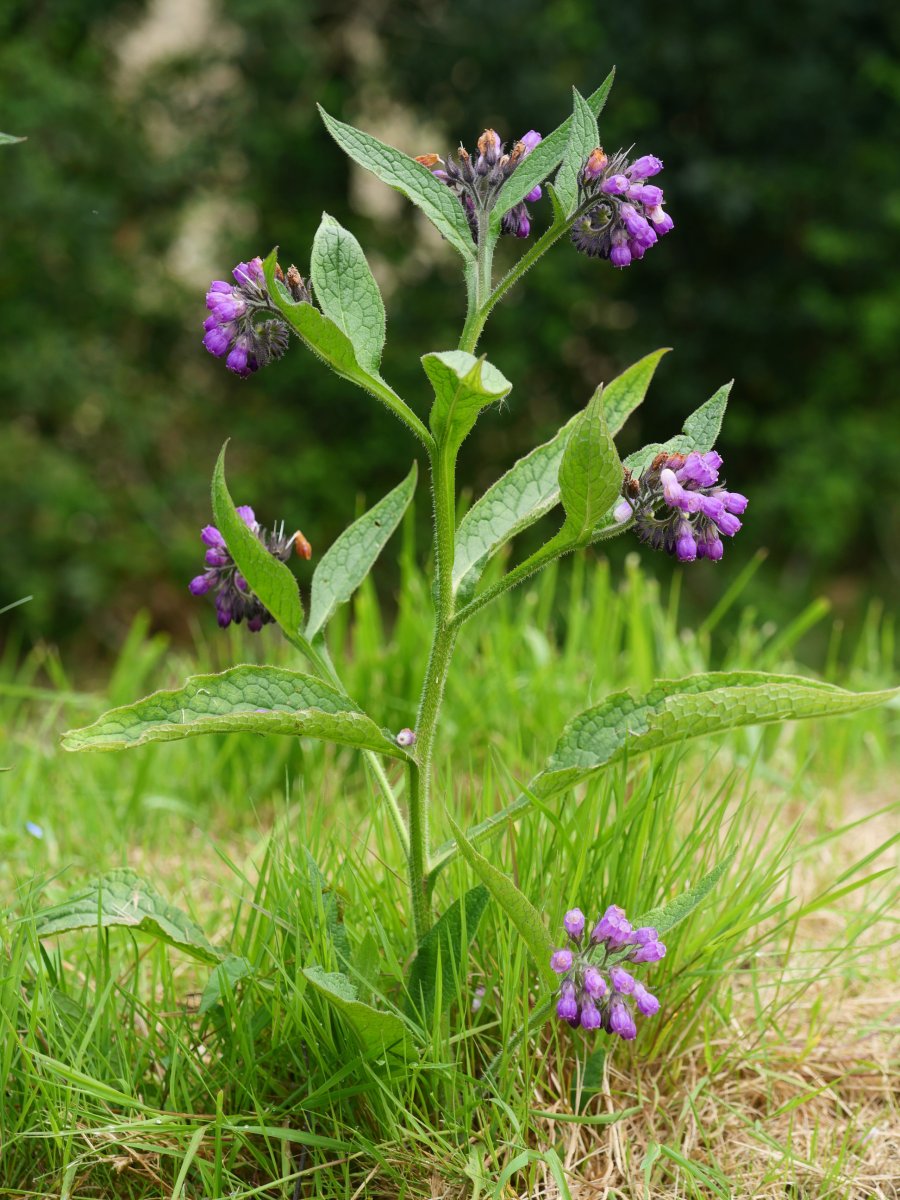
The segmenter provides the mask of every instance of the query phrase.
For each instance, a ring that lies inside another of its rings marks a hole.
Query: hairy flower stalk
[[[504,144],[495,130],[487,129],[477,141],[478,154],[474,161],[463,145],[459,147],[456,160],[449,156],[444,160],[434,153],[418,156],[416,160],[430,169],[435,176],[445,182],[459,198],[465,210],[474,240],[478,242],[478,214],[490,212],[503,185],[521,163],[542,140],[541,134],[532,129],[515,143],[510,153],[505,153]],[[525,196],[524,200],[505,213],[501,222],[501,232],[521,238],[529,237],[531,229],[530,213],[525,203],[534,203],[541,198],[542,190],[538,184]]]
[[[205,557],[206,571],[190,580],[189,589],[195,597],[214,591],[218,624],[222,628],[245,621],[250,632],[258,632],[265,625],[276,620],[252,592],[246,580],[240,573],[219,530],[215,526],[207,525],[201,532],[201,540],[206,548]],[[251,506],[240,506],[235,511],[272,556],[285,563],[293,551],[309,560],[312,552],[309,543],[300,531],[285,536],[283,524],[269,532],[258,523]]]
[[[570,945],[553,952],[550,966],[561,978],[556,1009],[557,1016],[574,1028],[594,1029],[601,1028],[626,1040],[635,1039],[637,1032],[633,1008],[646,1017],[659,1011],[659,1002],[625,966],[658,961],[666,954],[665,945],[659,940],[657,930],[650,926],[633,929],[623,908],[613,905],[597,920],[588,938],[584,938],[586,923],[584,915],[578,908],[565,914],[564,925]]]
[[[571,240],[579,251],[589,256],[609,259],[614,267],[623,268],[642,258],[649,248],[674,227],[673,219],[663,210],[664,198],[662,188],[645,182],[663,169],[663,161],[650,154],[631,162],[622,150],[610,157],[599,146],[592,152],[584,166],[579,183],[579,205],[583,206],[595,199],[596,203],[573,225]]]
[[[715,450],[702,454],[693,451],[687,455],[660,453],[638,480],[626,470],[622,499],[614,510],[615,519],[622,524],[634,517],[634,526],[640,540],[657,549],[661,549],[685,562],[703,558],[718,561],[724,556],[721,535],[732,537],[741,529],[740,518],[749,502],[746,496],[726,489],[718,474],[724,460]]]
[[[227,368],[244,379],[270,362],[282,357],[288,347],[289,327],[280,319],[258,319],[279,312],[269,297],[261,259],[257,257],[249,262],[239,263],[232,272],[236,284],[221,280],[213,281],[206,295],[206,303],[211,315],[204,322],[204,346],[215,357],[225,357]],[[310,293],[297,269],[292,266],[285,277],[279,267],[276,274],[285,284],[295,301],[311,303]]]

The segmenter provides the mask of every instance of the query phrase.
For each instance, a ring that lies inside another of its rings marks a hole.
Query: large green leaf
[[[438,976],[440,975],[440,989],[441,1009],[445,1011],[453,997],[453,984],[463,962],[467,945],[474,939],[478,926],[489,899],[489,893],[485,886],[479,886],[467,892],[462,900],[455,900],[420,942],[409,972],[408,983],[408,1013],[419,1020],[426,1030],[430,1029],[438,993]]]
[[[660,935],[665,934],[688,917],[693,910],[705,899],[731,864],[733,854],[730,854],[706,874],[696,885],[667,904],[658,906],[643,913],[632,921],[635,928],[649,926],[655,927]]]
[[[303,612],[297,580],[286,565],[270,553],[237,513],[226,483],[224,469],[227,442],[219,454],[212,481],[212,504],[215,521],[238,568],[254,593],[291,640],[297,640],[303,621]]]
[[[732,383],[730,382],[718,389],[716,393],[685,420],[682,433],[674,436],[664,443],[651,443],[625,458],[625,466],[639,477],[657,455],[663,451],[671,453],[707,452],[713,448],[720,432]]]
[[[522,200],[536,185],[540,184],[557,168],[566,150],[572,121],[570,116],[551,133],[525,158],[502,187],[491,215],[491,227],[493,231],[498,230],[503,215]],[[586,99],[593,116],[598,116],[605,104],[614,79],[615,69],[613,69],[598,89]]]
[[[525,942],[545,983],[549,986],[556,986],[556,977],[549,964],[555,947],[539,913],[524,894],[511,879],[496,868],[472,846],[456,823],[450,818],[452,832],[462,855],[500,906],[505,911]]]
[[[439,445],[453,454],[473,427],[480,413],[484,408],[500,401],[508,394],[512,386],[499,371],[485,360],[464,351],[452,351],[426,354],[421,361],[436,395],[430,414],[430,427]]]
[[[577,90],[573,89],[573,112],[564,156],[554,182],[554,189],[557,199],[566,215],[570,216],[577,206],[581,171],[590,154],[599,144],[597,121],[591,106],[587,103]]]
[[[508,541],[555,507],[559,500],[559,468],[571,428],[582,414],[576,414],[554,437],[521,459],[480,497],[464,517],[457,530],[453,573],[454,590],[466,597],[473,590],[487,562]],[[604,408],[609,432],[613,437],[620,431],[627,419],[643,400],[656,367],[666,350],[661,349],[642,358],[613,380],[603,391]]]
[[[682,679],[659,681],[650,692],[637,698],[627,691],[615,693],[578,716],[566,726],[544,770],[532,781],[529,791],[543,798],[561,791],[627,755],[628,759],[659,747],[752,724],[837,715],[874,707],[900,694],[900,689],[861,693],[850,692],[836,686],[801,677],[740,671],[699,674]]]
[[[311,275],[316,299],[322,310],[347,336],[353,345],[359,365],[377,376],[385,338],[385,309],[380,292],[358,240],[329,214],[324,213],[313,243],[311,259]]]
[[[560,498],[567,516],[560,537],[573,545],[584,545],[590,540],[595,528],[620,494],[623,476],[622,464],[605,420],[602,390],[598,389],[570,432],[559,469]]]
[[[358,1036],[368,1054],[380,1053],[405,1041],[409,1030],[404,1021],[394,1013],[376,1009],[359,1000],[356,987],[346,975],[336,972],[330,973],[318,966],[303,967],[303,974],[309,983],[350,1025]]]
[[[430,437],[417,417],[377,372],[366,369],[360,364],[355,347],[345,332],[330,318],[312,304],[294,301],[275,275],[278,251],[273,249],[264,261],[263,266],[269,294],[285,319],[309,349],[340,376],[367,391],[385,405],[428,443]]]
[[[348,156],[419,207],[445,238],[469,261],[475,257],[475,247],[464,210],[459,200],[445,184],[434,177],[429,169],[401,151],[331,116],[319,106],[320,114],[331,136]]]
[[[113,869],[67,900],[37,912],[33,918],[36,935],[43,938],[86,928],[121,926],[152,935],[205,962],[217,963],[224,957],[206,938],[200,928],[182,911],[167,903],[153,886],[130,869]]]
[[[190,677],[182,688],[153,694],[133,704],[110,710],[89,726],[63,734],[62,747],[69,751],[126,749],[156,741],[170,741],[203,734],[235,732],[274,733],[317,738],[405,758],[405,752],[347,697],[327,683],[309,675],[281,668],[249,665],[233,667],[219,674]]]
[[[414,493],[417,479],[417,466],[415,462],[406,478],[386,496],[343,532],[321,558],[313,577],[306,637],[310,640],[326,625],[340,604],[347,601],[366,576],[400,521]]]

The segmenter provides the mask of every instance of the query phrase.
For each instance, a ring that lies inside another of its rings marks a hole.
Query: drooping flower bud
[[[660,1007],[659,1000],[652,994],[639,982],[635,981],[633,992],[635,1002],[639,1011],[646,1016],[652,1016],[658,1013]]]
[[[618,998],[614,998],[610,1003],[609,1016],[610,1030],[625,1040],[632,1040],[636,1038],[637,1030],[631,1011],[625,1003]]]
[[[556,949],[551,957],[550,964],[551,968],[555,973],[563,975],[572,969],[573,959],[572,951],[568,948]]]
[[[634,989],[635,982],[633,977],[625,969],[618,965],[614,965],[609,969],[609,974],[613,987],[617,993],[624,994],[630,994]]]
[[[416,732],[409,728],[404,728],[397,733],[396,740],[398,745],[405,748],[415,744],[416,738]]]
[[[568,911],[565,915],[563,923],[566,931],[573,940],[577,942],[581,939],[585,926],[585,919],[584,915],[580,909],[575,908]]]
[[[576,990],[574,984],[568,980],[561,984],[559,1000],[556,1007],[557,1017],[570,1022],[577,1019],[579,1015],[579,1009],[576,997]]]
[[[627,168],[627,172],[632,180],[642,180],[650,177],[658,173],[663,170],[663,161],[652,155],[646,155],[639,158]]]

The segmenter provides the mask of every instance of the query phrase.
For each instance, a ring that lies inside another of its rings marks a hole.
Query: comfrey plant
[[[502,402],[512,386],[496,366],[474,353],[492,311],[531,266],[560,241],[621,270],[637,261],[674,227],[657,182],[664,164],[650,153],[634,159],[602,149],[597,122],[612,80],[585,99],[575,92],[573,116],[546,137],[533,130],[507,146],[493,129],[478,138],[477,154],[422,152],[416,159],[324,113],[326,128],[349,157],[417,205],[461,260],[468,309],[457,347],[425,353],[421,363],[434,395],[427,421],[392,388],[379,371],[386,329],[383,301],[360,244],[335,219],[325,214],[312,246],[308,282],[295,265],[282,270],[275,252],[243,262],[208,289],[203,345],[243,379],[284,355],[292,337],[346,381],[383,404],[424,452],[430,474],[434,523],[434,621],[431,645],[422,647],[423,682],[405,728],[391,730],[349,696],[326,643],[327,623],[367,576],[415,495],[417,467],[318,557],[306,608],[287,559],[312,554],[304,535],[264,531],[248,506],[234,507],[226,482],[223,452],[212,476],[214,524],[202,530],[205,562],[189,589],[214,595],[219,625],[244,622],[251,633],[276,623],[303,661],[302,670],[240,665],[113,711],[63,739],[67,749],[107,750],[230,730],[318,738],[353,747],[366,757],[407,862],[414,955],[404,1001],[390,1011],[365,1004],[356,995],[351,961],[345,974],[306,964],[305,977],[370,1047],[414,1039],[429,1029],[437,994],[436,973],[454,960],[490,898],[508,913],[535,958],[548,992],[537,1019],[555,1010],[567,1023],[632,1039],[638,1014],[651,1017],[661,1004],[629,969],[663,957],[663,936],[705,897],[723,869],[717,868],[689,892],[645,913],[630,926],[620,908],[608,907],[586,939],[584,915],[573,909],[565,917],[570,946],[555,950],[540,913],[478,847],[533,809],[558,800],[597,772],[661,746],[751,723],[847,712],[882,702],[884,693],[856,695],[813,680],[755,672],[712,673],[658,682],[646,695],[610,694],[571,719],[543,767],[506,810],[463,832],[448,814],[454,839],[435,847],[429,835],[431,810],[440,799],[433,766],[444,688],[458,640],[470,618],[521,582],[562,557],[625,534],[685,561],[722,559],[723,540],[738,533],[748,498],[726,487],[716,449],[730,387],[722,387],[685,420],[681,433],[620,459],[614,438],[645,395],[663,351],[653,351],[608,384],[599,383],[582,411],[504,474],[457,521],[456,455],[484,409]],[[562,514],[555,535],[492,583],[482,582],[485,568],[517,535],[556,510]],[[434,924],[436,885],[457,855],[466,860],[481,884],[461,898],[441,896],[442,917]],[[501,278],[495,278],[494,249],[504,233],[522,242],[525,251]],[[543,201],[549,220],[536,237],[537,205]]]

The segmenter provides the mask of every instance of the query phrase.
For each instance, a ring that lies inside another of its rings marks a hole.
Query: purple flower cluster
[[[224,629],[233,622],[240,624],[245,619],[250,632],[256,632],[275,619],[252,592],[245,578],[241,575],[220,531],[215,526],[207,525],[201,532],[201,539],[205,547],[205,571],[191,580],[189,589],[196,597],[214,591],[218,625]],[[270,533],[259,525],[251,506],[239,506],[236,511],[250,530],[273,556],[283,562],[287,561],[293,549],[305,559],[311,558],[311,546],[300,531],[289,536],[285,535],[283,524]]]
[[[554,972],[561,976],[556,1012],[558,1017],[574,1028],[580,1027],[590,1030],[600,1028],[628,1040],[635,1039],[637,1031],[631,1004],[644,1016],[654,1016],[659,1010],[659,1001],[623,965],[657,962],[665,956],[666,949],[654,927],[633,928],[621,906],[613,905],[598,919],[588,938],[584,938],[586,923],[584,914],[577,907],[566,913],[563,923],[571,945],[554,951],[550,965]]]
[[[718,474],[724,460],[715,450],[704,453],[674,454],[660,453],[641,477],[637,480],[626,470],[622,499],[614,510],[614,518],[622,524],[634,517],[635,529],[640,539],[655,549],[662,549],[684,562],[705,558],[718,562],[723,556],[722,534],[731,538],[741,529],[740,517],[749,503],[747,496],[726,489]]]
[[[504,144],[495,130],[487,129],[477,141],[478,154],[474,161],[463,145],[459,147],[456,160],[449,156],[444,160],[434,153],[418,156],[416,160],[429,168],[434,176],[447,184],[459,198],[465,210],[474,240],[478,241],[478,217],[491,210],[502,186],[524,159],[542,141],[542,135],[532,129],[515,143],[509,154],[505,153]],[[542,195],[542,189],[538,184],[525,196],[524,200],[505,213],[501,222],[501,232],[521,238],[529,237],[531,229],[530,213],[525,204],[538,201]]]
[[[235,284],[220,279],[212,282],[206,296],[206,303],[211,315],[205,320],[203,344],[212,355],[225,358],[227,368],[243,378],[284,355],[289,341],[289,327],[280,319],[257,320],[260,316],[279,312],[269,297],[261,259],[257,257],[249,262],[239,263],[232,272]],[[296,301],[311,303],[309,291],[295,267],[291,267],[286,278],[277,270],[278,277],[283,280]]]
[[[583,169],[579,187],[579,207],[585,211],[572,228],[571,239],[577,249],[588,256],[606,258],[616,267],[622,268],[643,257],[647,250],[675,226],[673,220],[663,209],[664,197],[661,187],[645,182],[663,169],[663,162],[655,156],[645,155],[632,162],[621,151],[610,158],[599,146],[590,155]]]

